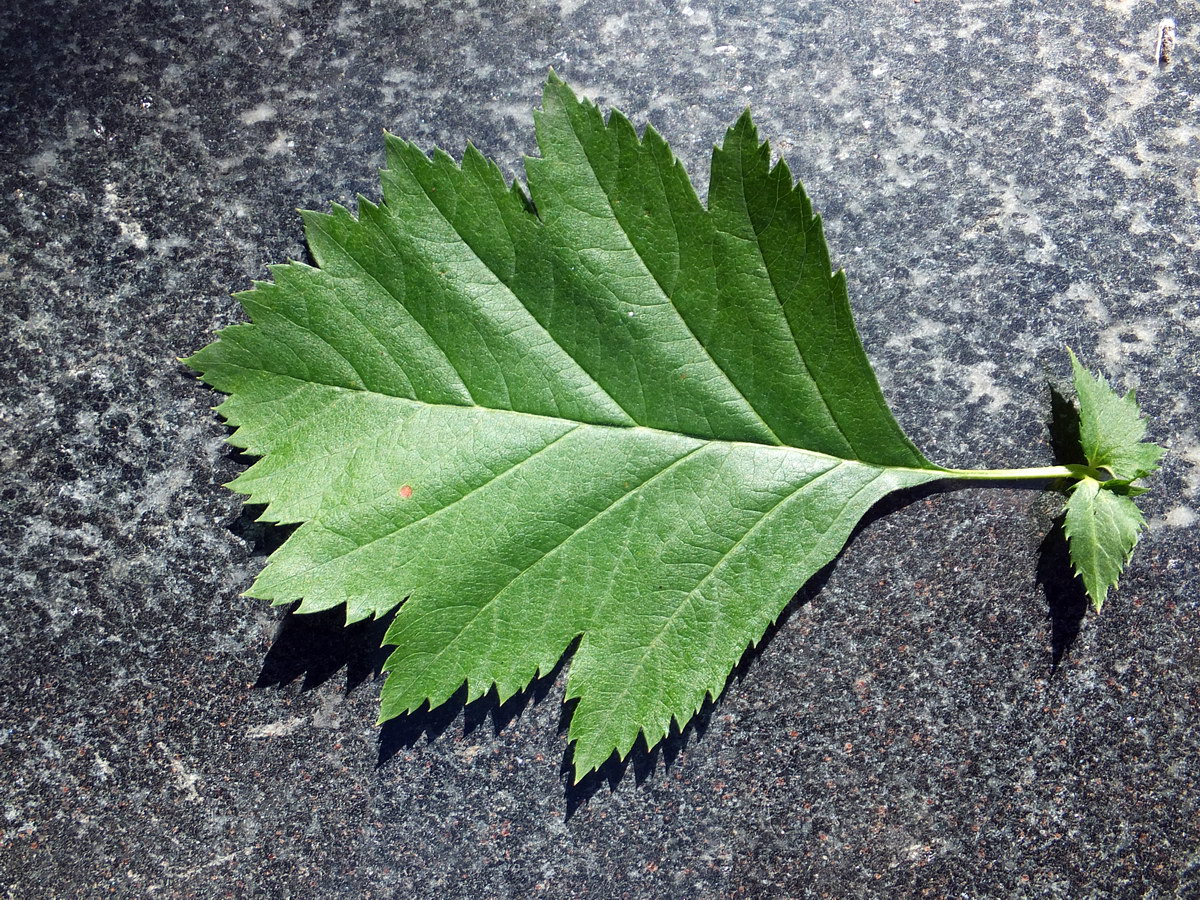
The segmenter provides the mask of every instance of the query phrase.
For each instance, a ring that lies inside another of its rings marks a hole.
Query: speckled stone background
[[[1200,10],[1193,2],[940,0],[396,3],[361,0],[72,0],[10,0],[0,21],[0,597],[0,801],[0,889],[12,898],[71,897],[1200,897],[1200,424],[1200,77]],[[996,467],[1050,462],[1048,381],[1065,377],[1064,343],[1140,396],[1170,457],[1146,505],[1152,528],[1103,616],[1086,615],[1052,528],[1056,500],[1040,490],[985,488],[901,496],[878,511],[733,677],[724,696],[666,748],[567,787],[561,672],[500,709],[486,701],[375,728],[379,624],[341,631],[336,616],[297,618],[239,597],[279,537],[263,530],[222,485],[243,468],[209,409],[217,399],[175,361],[243,314],[228,295],[304,249],[296,208],[375,195],[383,129],[457,151],[470,139],[515,175],[533,143],[530,113],[549,65],[587,94],[660,127],[693,173],[703,173],[709,146],[748,102],[822,209],[835,259],[846,267],[863,337],[904,427],[937,461]],[[1176,61],[1162,69],[1151,58],[1161,16],[1178,18]]]

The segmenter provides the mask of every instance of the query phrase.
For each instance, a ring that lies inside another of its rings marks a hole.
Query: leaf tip
[[[757,143],[758,138],[757,127],[753,119],[751,108],[746,106],[732,127],[728,129],[726,140],[727,144],[731,139],[742,140]]]

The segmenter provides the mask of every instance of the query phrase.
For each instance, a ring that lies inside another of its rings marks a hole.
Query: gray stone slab
[[[292,0],[217,3],[15,0],[0,18],[0,466],[1,701],[0,889],[13,898],[66,897],[1200,897],[1197,368],[1200,363],[1200,140],[1195,16],[1179,3],[1176,61],[1162,69],[1151,58],[1161,4],[1138,2],[552,2],[447,3]],[[255,523],[223,484],[244,468],[209,409],[218,399],[175,361],[243,314],[228,295],[304,249],[296,208],[377,195],[383,129],[456,152],[470,139],[514,175],[534,145],[530,113],[550,65],[581,91],[657,126],[700,180],[709,148],[747,103],[823,211],[835,261],[845,267],[864,340],[902,424],[933,459],[958,467],[1049,463],[1047,380],[1065,378],[1064,343],[1140,397],[1170,455],[1147,508],[1152,529],[1102,616],[1086,615],[1051,531],[1057,500],[1037,490],[984,488],[903,496],[872,517],[693,726],[659,750],[568,788],[560,671],[502,708],[482,702],[375,728],[378,624],[342,631],[335,617],[297,618],[240,597],[278,537]]]

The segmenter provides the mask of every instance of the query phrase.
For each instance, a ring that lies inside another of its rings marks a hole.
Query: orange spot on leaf
[[[410,499],[413,493],[413,490],[411,486],[406,484],[399,488],[399,496],[404,499]]]

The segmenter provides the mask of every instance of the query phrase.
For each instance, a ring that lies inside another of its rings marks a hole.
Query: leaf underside
[[[465,682],[472,700],[495,688],[502,701],[554,667],[576,638],[566,696],[579,699],[570,723],[576,778],[630,749],[640,733],[650,747],[721,691],[732,668],[809,577],[835,556],[860,518],[886,493],[946,476],[907,440],[889,411],[854,328],[842,273],[832,273],[820,221],[783,162],[775,165],[746,113],[713,152],[707,209],[663,139],[649,126],[640,137],[621,113],[607,118],[551,75],[536,122],[540,158],[527,159],[528,196],[471,146],[460,164],[388,135],[382,203],[303,215],[316,268],[295,262],[271,268],[272,280],[238,296],[253,322],[231,326],[188,361],[210,385],[230,395],[219,410],[235,429],[231,442],[261,459],[230,485],[265,507],[264,521],[301,524],[257,578],[248,594],[311,612],[345,604],[350,622],[400,607],[390,628],[381,720],[447,700]]]

